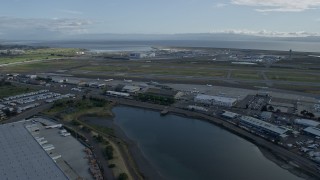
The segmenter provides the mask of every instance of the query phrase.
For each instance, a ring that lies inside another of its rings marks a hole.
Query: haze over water
[[[154,41],[98,41],[91,41],[67,41],[51,42],[31,43],[31,45],[44,45],[52,47],[84,48],[89,50],[108,51],[149,51],[151,46],[168,46],[191,47],[198,47],[221,48],[249,49],[269,50],[284,51],[289,51],[291,48],[293,51],[310,52],[320,52],[320,42],[308,42],[286,41],[219,41],[187,40],[176,40]]]
[[[238,179],[253,180],[298,180],[299,178],[264,157],[257,146],[221,128],[205,122],[198,120],[169,115],[162,117],[158,112],[128,107],[117,107],[113,109],[115,116],[114,121],[127,135],[131,139],[137,143],[143,153],[146,157],[164,177],[164,179],[177,179],[192,180],[199,179],[234,180]],[[103,125],[105,122],[98,120],[89,120],[93,123]]]

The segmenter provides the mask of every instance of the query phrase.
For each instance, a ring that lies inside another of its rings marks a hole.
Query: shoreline
[[[179,109],[173,108],[169,108],[169,114],[190,118],[198,119],[212,124],[230,132],[252,143],[257,146],[262,154],[269,160],[275,163],[282,168],[299,177],[306,179],[315,179],[320,178],[320,174],[314,169],[311,169],[312,165],[312,161],[303,157],[299,157],[305,162],[311,162],[311,165],[307,166],[300,162],[297,162],[295,158],[299,156],[299,155],[293,153],[275,144],[248,132],[222,120],[212,117],[200,113],[187,111]],[[114,107],[119,106],[117,105],[130,107],[146,109],[158,112],[160,113],[166,106],[141,102],[138,103],[134,101],[128,100],[119,99],[115,99],[115,102],[117,102]]]
[[[133,159],[137,169],[142,174],[144,178],[148,179],[152,179],[159,180],[165,179],[161,174],[161,173],[157,171],[155,167],[141,150],[138,143],[132,140],[124,131],[124,130],[114,123],[114,116],[108,118],[98,117],[94,117],[83,117],[87,120],[85,121],[90,124],[90,118],[95,120],[107,122],[107,123],[103,124],[110,128],[113,128],[115,132],[115,136],[125,142],[128,148],[130,155]],[[288,161],[284,158],[278,155],[267,149],[262,147],[255,144],[259,150],[265,158],[279,166],[283,169],[288,171],[298,177],[305,179],[313,179],[313,178],[304,173],[300,168],[293,165]],[[156,112],[160,112],[153,109],[147,109]],[[127,107],[124,105],[114,106],[117,107],[122,107],[120,106]],[[146,109],[148,108],[140,108],[142,109]],[[133,108],[138,108],[137,106]]]
[[[98,123],[94,123],[90,122],[91,120],[92,119],[96,121],[103,121],[106,127],[114,129],[115,135],[116,137],[120,139],[126,144],[129,154],[133,160],[134,166],[133,168],[138,170],[141,175],[142,175],[144,179],[161,180],[162,180],[166,179],[160,174],[160,172],[156,170],[155,165],[154,166],[142,151],[138,143],[134,141],[130,138],[128,136],[124,131],[124,130],[114,123],[114,116],[108,118],[100,117],[86,116],[81,118],[82,121],[83,119],[86,123],[98,125]]]
[[[278,166],[288,171],[292,174],[293,174],[298,177],[309,180],[316,180],[315,178],[311,177],[310,176],[306,174],[298,167],[296,167],[293,163],[289,163],[291,162],[286,160],[282,157],[277,155],[269,150],[265,149],[266,148],[260,147],[258,145],[259,150],[263,155],[265,158],[274,163]]]

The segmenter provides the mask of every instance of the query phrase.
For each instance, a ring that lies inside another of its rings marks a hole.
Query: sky
[[[14,37],[23,39],[23,38],[35,36],[50,36],[54,37],[84,34],[99,34],[106,33],[129,34],[169,34],[192,33],[222,33],[245,34],[261,36],[278,36],[285,37],[290,36],[296,37],[314,35],[318,36],[320,32],[320,0],[211,0],[1,0],[0,11],[0,39]]]

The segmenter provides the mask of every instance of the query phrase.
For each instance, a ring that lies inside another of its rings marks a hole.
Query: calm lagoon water
[[[140,149],[149,162],[153,165],[156,170],[160,172],[164,179],[171,179],[192,180],[201,179],[205,180],[209,179],[222,180],[236,180],[240,179],[249,180],[298,180],[300,178],[283,169],[263,156],[257,146],[221,128],[205,122],[198,120],[181,117],[173,115],[160,116],[159,112],[129,107],[117,107],[113,109],[115,115],[114,123],[121,128],[128,137],[137,143]],[[94,124],[104,125],[106,120],[89,120]]]

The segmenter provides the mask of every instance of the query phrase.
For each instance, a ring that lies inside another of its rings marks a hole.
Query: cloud
[[[300,12],[312,9],[316,9],[320,7],[320,0],[231,0],[231,3],[235,5],[249,6],[256,7],[255,11],[262,12]]]
[[[231,34],[250,35],[254,36],[269,37],[301,37],[316,36],[320,36],[320,33],[314,33],[302,31],[294,32],[289,32],[271,31],[264,30],[256,31],[244,29],[228,29],[226,30],[215,30],[210,32],[212,33],[216,33]]]
[[[8,31],[12,30],[16,31],[17,30],[26,31],[39,30],[55,32],[71,34],[74,33],[85,33],[87,30],[88,26],[94,23],[94,22],[86,19],[70,18],[55,18],[51,19],[39,18],[20,18],[14,17],[0,16],[0,29]]]
[[[83,12],[71,10],[65,9],[60,9],[57,11],[68,14],[77,15],[83,14]]]
[[[224,3],[216,3],[215,5],[214,3],[214,8],[222,8],[228,5]]]

